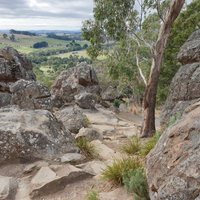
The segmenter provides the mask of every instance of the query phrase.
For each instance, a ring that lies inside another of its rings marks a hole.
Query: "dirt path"
[[[107,164],[112,162],[113,159],[123,157],[123,155],[121,152],[121,146],[126,143],[129,137],[139,134],[139,129],[141,125],[142,119],[141,115],[137,115],[130,113],[122,113],[116,114],[111,111],[105,109],[100,107],[95,111],[87,110],[83,110],[84,114],[89,118],[91,128],[98,128],[98,129],[102,135],[103,141],[98,140],[92,141],[93,144],[98,150],[100,160],[95,160],[92,162],[83,163],[82,165],[76,166],[75,170],[79,173],[78,169],[83,170],[81,173],[85,172],[94,174],[91,176],[86,176],[82,179],[75,177],[73,182],[69,183],[65,181],[65,187],[60,185],[59,181],[55,182],[54,178],[52,177],[53,183],[47,183],[49,190],[53,189],[58,186],[58,191],[51,194],[46,193],[46,191],[42,186],[39,192],[44,191],[44,196],[40,197],[36,197],[32,198],[38,200],[86,200],[87,193],[92,190],[97,190],[100,194],[100,200],[132,200],[132,195],[127,193],[123,188],[113,188],[111,184],[106,183],[99,178],[101,173]],[[57,173],[56,178],[60,172],[58,169],[65,167],[65,164],[61,163],[54,164],[46,162],[44,162],[41,164],[36,163],[32,170],[30,170],[30,173],[23,173],[31,164],[12,164],[0,166],[0,175],[5,176],[16,177],[19,183],[17,192],[15,200],[31,200],[31,198],[29,195],[32,189],[32,185],[33,179],[37,174],[39,170],[44,167],[48,167],[50,174]],[[61,174],[65,178],[66,174]],[[62,183],[63,178],[59,179]]]

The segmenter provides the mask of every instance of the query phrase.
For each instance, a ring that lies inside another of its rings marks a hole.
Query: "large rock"
[[[67,164],[63,166],[62,165],[54,166],[49,166],[52,168],[46,167],[42,167],[38,172],[33,178],[31,182],[32,185],[31,188],[30,196],[34,198],[34,197],[41,196],[54,193],[65,188],[65,186],[74,182],[86,179],[92,177],[92,175],[88,173],[69,164]]]
[[[46,109],[51,110],[51,95],[49,90],[45,87],[36,81],[36,77],[33,71],[33,67],[31,63],[27,58],[11,47],[8,47],[0,50],[0,98],[0,108],[12,104],[19,105],[20,108],[33,109]]]
[[[15,198],[16,191],[18,186],[17,180],[15,178],[9,177],[0,176],[0,200],[14,200]]]
[[[86,92],[83,92],[75,96],[75,101],[77,105],[79,105],[80,108],[87,109],[95,109],[95,105],[97,101],[97,96],[94,94]]]
[[[181,67],[173,79],[171,85],[170,89],[170,93],[166,101],[166,103],[163,112],[162,111],[161,122],[162,124],[166,124],[170,121],[170,117],[178,115],[180,117],[186,108],[191,105],[198,101],[200,98],[200,89],[199,91],[200,85],[200,31],[196,31],[183,46],[179,54],[179,60],[185,65]],[[186,64],[186,63],[190,63],[191,64]]]
[[[77,150],[74,144],[74,139],[71,135],[70,132],[65,129],[62,123],[57,121],[53,114],[46,110],[29,110],[27,111],[21,110],[15,107],[8,108],[0,109],[0,162],[14,159],[21,158],[32,160],[37,158],[46,160],[59,158],[61,155],[69,152],[73,152]]]
[[[187,108],[181,119],[175,125],[168,128],[162,135],[158,143],[154,149],[150,153],[147,158],[147,174],[150,191],[151,200],[164,200],[168,199],[173,200],[197,200],[200,193],[199,187],[200,189],[200,139],[199,135],[200,131],[200,125],[199,121],[200,115],[200,102]]]
[[[183,64],[187,64],[196,62],[200,62],[200,30],[197,30],[192,34],[186,42],[181,48],[180,53],[179,51],[178,57],[179,61]]]
[[[71,132],[75,134],[77,134],[81,128],[86,127],[87,127],[89,122],[88,121],[87,116],[82,113],[82,111],[81,111],[75,107],[71,108],[67,108],[69,107],[62,109],[61,111],[57,112],[56,117],[61,121],[62,121],[66,129],[67,129]]]
[[[20,108],[33,109],[44,109],[51,110],[51,96],[50,91],[46,87],[35,81],[29,81],[21,79],[13,84],[12,86],[11,84],[10,90],[12,94],[11,104],[19,105]]]
[[[93,128],[81,128],[79,132],[76,136],[76,140],[78,138],[85,138],[89,141],[98,140],[103,140],[103,136],[100,131],[100,130]]]
[[[93,68],[89,65],[85,63],[80,63],[82,64],[77,65],[77,67],[71,68],[67,70],[62,72],[56,80],[52,88],[52,93],[54,97],[54,105],[58,107],[65,103],[69,103],[74,102],[75,98],[75,94],[76,95],[84,91],[91,93],[99,94],[100,90],[100,89],[97,77],[95,72]]]

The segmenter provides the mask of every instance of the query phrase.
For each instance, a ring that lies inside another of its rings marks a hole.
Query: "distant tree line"
[[[82,36],[77,34],[75,35],[57,35],[53,33],[50,33],[46,35],[48,36],[46,37],[60,40],[70,41],[75,40],[82,40]]]
[[[36,36],[36,34],[34,33],[32,33],[28,31],[19,31],[12,29],[10,30],[10,34],[18,34],[23,35]]]
[[[43,50],[39,52],[32,53],[32,55],[36,55],[34,56],[39,58],[40,58],[40,57],[56,55],[66,53],[75,51],[79,51],[84,50],[88,48],[88,46],[89,45],[85,44],[82,46],[78,43],[77,43],[74,41],[73,41],[66,45],[66,48],[61,48],[49,49]],[[45,42],[38,42],[40,43],[35,43],[33,46],[33,48],[40,48],[47,47],[45,46],[49,44],[48,43],[46,44],[43,43]]]

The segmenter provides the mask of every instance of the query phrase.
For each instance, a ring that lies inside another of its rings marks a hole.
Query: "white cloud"
[[[32,29],[80,29],[81,27],[82,21],[88,19],[92,17],[93,4],[93,0],[50,0],[12,0],[12,3],[10,2],[11,0],[0,0],[0,29],[23,29],[23,30],[27,29],[31,30]]]

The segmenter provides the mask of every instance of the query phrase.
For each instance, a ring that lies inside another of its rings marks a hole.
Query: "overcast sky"
[[[46,29],[63,30],[80,30],[81,26],[83,20],[88,19],[92,17],[93,4],[93,0],[0,0],[0,29],[18,29],[25,30],[38,29],[42,30]]]
[[[0,0],[0,29],[6,29],[29,30],[73,30],[80,30],[82,25],[82,21],[87,19],[92,18],[93,0]],[[192,0],[186,0],[189,4]]]

